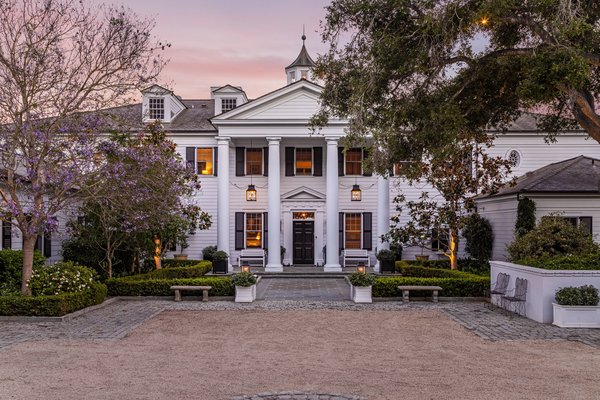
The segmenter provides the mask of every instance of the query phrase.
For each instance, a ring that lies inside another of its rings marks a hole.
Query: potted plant
[[[224,251],[216,251],[213,255],[213,274],[226,274],[228,271],[228,261],[229,255]]]
[[[388,272],[391,273],[395,272],[395,263],[396,255],[393,251],[384,249],[379,251],[376,256],[376,257],[379,262],[379,272],[382,273]]]
[[[235,302],[244,302],[242,303],[253,302],[256,298],[256,286],[257,280],[256,276],[249,272],[242,272],[232,276],[232,282],[235,286]]]
[[[203,260],[211,261],[212,263],[214,256],[214,255],[217,250],[217,246],[208,246],[203,249]]]
[[[373,275],[365,273],[356,272],[351,274],[348,278],[351,285],[351,296],[352,300],[356,303],[372,303],[372,286],[375,282],[375,278]]]
[[[425,261],[429,260],[429,255],[425,255],[424,252],[428,239],[426,236],[419,236],[419,237],[415,239],[415,244],[420,247],[421,251],[421,255],[415,255],[415,259],[419,261]]]
[[[556,293],[555,297],[556,303],[553,303],[553,324],[560,327],[579,328],[600,328],[600,306],[598,306],[600,299],[597,288],[591,285],[587,285],[579,287],[567,287],[559,289]]]
[[[185,249],[189,247],[189,244],[187,240],[187,237],[188,236],[184,235],[180,237],[179,236],[178,241],[181,247],[180,253],[174,255],[174,258],[178,260],[186,260],[188,259],[188,255],[183,253]]]

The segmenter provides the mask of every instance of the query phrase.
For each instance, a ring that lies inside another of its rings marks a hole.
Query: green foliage
[[[536,205],[534,201],[528,198],[523,198],[518,201],[517,218],[515,226],[515,232],[517,236],[522,236],[530,231],[535,228],[535,219]]]
[[[396,271],[400,273],[402,276],[411,277],[419,277],[430,278],[434,277],[439,278],[447,278],[468,279],[476,277],[476,275],[466,272],[448,269],[425,267],[416,265],[412,265],[404,261],[396,262]]]
[[[519,262],[517,261],[527,258],[535,258],[562,255],[582,255],[600,251],[598,245],[594,243],[592,237],[586,232],[584,228],[579,228],[574,226],[559,216],[552,215],[543,217],[537,226],[529,232],[515,239],[507,248],[511,261]]]
[[[227,253],[224,251],[216,251],[213,255],[213,261],[227,261],[229,257]]]
[[[164,268],[159,270],[153,270],[147,273],[127,276],[122,278],[122,279],[130,281],[155,280],[167,279],[190,278],[202,277],[212,269],[212,263],[208,261],[195,261],[193,266],[185,266]],[[194,260],[173,260],[176,261],[192,261]]]
[[[114,296],[173,296],[173,291],[169,288],[174,285],[208,286],[212,286],[212,290],[208,293],[212,296],[234,296],[234,285],[229,277],[212,277],[190,278],[170,279],[148,280],[134,280],[126,278],[116,278],[110,279],[106,282],[109,295]]]
[[[439,295],[450,297],[483,297],[486,291],[489,290],[490,281],[489,277],[476,276],[454,278],[444,277],[378,277],[373,285],[372,292],[373,297],[398,297],[402,296],[401,291],[397,289],[398,286],[405,285],[435,286],[439,286],[444,289]],[[414,296],[430,296],[431,292],[422,292],[415,291]]]
[[[488,261],[491,257],[494,238],[493,231],[490,223],[487,219],[482,217],[479,214],[475,213],[465,219],[465,225],[462,231],[462,235],[466,240],[466,245],[465,249],[473,258],[484,261]]]
[[[194,260],[186,259],[188,260],[176,259],[165,259],[161,260],[162,269],[188,267],[196,266],[203,262],[200,260]],[[144,262],[144,271],[151,271],[155,270],[155,264],[153,259],[146,259]],[[202,264],[205,265],[205,263]]]
[[[232,282],[235,286],[248,287],[253,285],[256,284],[257,280],[256,276],[249,272],[241,272],[232,276],[231,279]]]
[[[490,265],[488,261],[483,262],[475,259],[466,258],[464,259],[459,259],[457,263],[459,271],[485,276],[489,276]],[[450,265],[449,260],[426,260],[422,261],[418,260],[402,260],[400,263],[396,261],[396,269],[398,270],[399,266],[405,265],[414,266],[419,266],[429,268],[450,269]]]
[[[557,304],[567,306],[597,306],[600,300],[598,293],[598,289],[591,285],[587,285],[579,287],[568,287],[559,289],[556,293],[555,298]]]
[[[90,306],[102,303],[105,299],[107,294],[107,286],[93,281],[89,289],[79,292],[62,293],[57,295],[37,296],[26,296],[16,295],[0,296],[0,315],[21,316],[62,316]]]
[[[15,250],[5,249],[0,251],[0,295],[7,295],[13,293],[20,293],[23,262],[23,254],[21,250]],[[44,265],[46,259],[37,250],[34,253],[33,267],[38,268]]]
[[[365,273],[355,272],[351,274],[350,274],[348,278],[350,282],[353,286],[365,287],[374,285],[375,280],[375,276],[371,274]]]
[[[47,266],[35,267],[33,271],[32,277],[29,282],[29,286],[33,296],[56,295],[63,293],[81,292],[90,289],[97,275],[95,271],[86,267],[77,265],[69,261],[63,261]]]
[[[213,261],[214,257],[214,252],[215,254],[217,250],[217,246],[208,246],[203,249],[203,260],[212,261]]]
[[[535,258],[533,257],[527,257],[518,261],[519,264],[549,270],[600,270],[600,253],[590,253],[592,254],[578,255],[554,256],[547,256]]]
[[[377,253],[376,258],[380,261],[395,261],[396,259],[396,253],[390,250],[384,250],[381,250]]]

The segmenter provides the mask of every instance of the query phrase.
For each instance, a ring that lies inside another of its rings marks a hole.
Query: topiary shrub
[[[470,254],[472,258],[486,262],[491,258],[494,238],[493,231],[490,222],[486,219],[475,213],[467,217],[465,222],[465,226],[462,232],[463,237],[466,239],[466,245],[465,250]]]
[[[524,259],[531,258],[549,257],[561,255],[584,255],[599,251],[598,245],[594,243],[592,237],[582,228],[575,227],[567,221],[560,217],[555,215],[550,215],[542,218],[539,223],[534,229],[522,236],[516,237],[514,241],[507,246],[510,260],[514,262],[519,262]]]
[[[203,260],[212,261],[214,260],[214,252],[215,254],[217,250],[217,246],[208,246],[203,249]]]
[[[32,292],[32,296],[38,296],[57,295],[63,293],[70,293],[81,292],[91,288],[91,286],[97,276],[96,272],[89,268],[77,265],[72,262],[69,261],[65,262],[58,262],[52,265],[35,267],[31,278],[28,284]]]
[[[597,306],[600,301],[600,298],[598,294],[598,289],[591,285],[586,285],[579,287],[568,287],[559,289],[556,293],[555,298],[557,304],[568,306]]]
[[[6,249],[4,250],[0,250],[0,295],[16,294],[20,293],[21,285],[21,280],[23,264],[23,254],[21,250],[16,250]],[[45,265],[45,257],[39,252],[35,250],[33,263],[34,269]]]
[[[364,287],[372,286],[375,282],[375,276],[367,273],[353,272],[355,273],[350,274],[348,278],[350,282],[353,286]]]
[[[524,235],[530,231],[535,228],[535,218],[536,206],[534,201],[528,198],[523,198],[518,201],[516,224],[515,225],[515,232],[517,237]]]
[[[249,287],[255,284],[256,284],[257,280],[256,276],[249,272],[242,272],[236,274],[231,277],[231,280],[234,286],[247,287]]]

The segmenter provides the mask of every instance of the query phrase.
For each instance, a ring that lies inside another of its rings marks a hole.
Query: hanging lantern
[[[246,201],[257,201],[257,192],[255,186],[252,184],[251,183],[248,187],[248,188],[246,191]]]
[[[360,188],[358,184],[354,184],[351,191],[351,201],[361,201],[362,199],[362,193]]]

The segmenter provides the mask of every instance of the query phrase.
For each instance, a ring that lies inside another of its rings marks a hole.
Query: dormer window
[[[149,99],[149,118],[153,120],[164,120],[165,112],[164,102],[164,98],[160,97],[153,97]]]
[[[222,104],[222,112],[226,112],[236,108],[237,104],[237,99],[235,98],[223,98],[222,101],[221,106]]]

